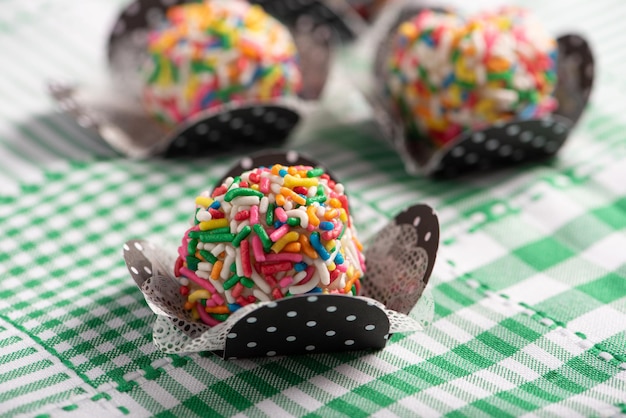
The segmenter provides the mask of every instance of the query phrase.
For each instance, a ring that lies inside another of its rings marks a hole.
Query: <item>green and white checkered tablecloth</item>
[[[383,351],[224,361],[212,354],[163,355],[150,342],[154,317],[124,266],[120,246],[129,238],[142,237],[174,246],[185,229],[193,197],[216,180],[234,158],[188,161],[129,161],[58,114],[43,90],[47,78],[90,80],[105,71],[104,44],[109,25],[124,1],[0,0],[0,416],[53,417],[78,416],[362,416],[626,416],[626,75],[626,6],[619,0],[524,1],[554,32],[575,29],[590,38],[600,70],[590,108],[559,157],[552,161],[479,177],[444,182],[406,176],[399,157],[384,142],[376,139],[363,105],[345,91],[346,82],[335,82],[324,103],[328,113],[343,116],[304,128],[290,145],[323,161],[343,180],[358,210],[354,214],[362,235],[368,237],[410,202],[426,202],[436,207],[442,222],[441,248],[431,287],[436,302],[434,323],[425,332],[394,335]],[[361,71],[359,60],[346,60],[354,71]]]

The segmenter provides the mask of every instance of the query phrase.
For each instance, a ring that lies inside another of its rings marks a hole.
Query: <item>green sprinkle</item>
[[[187,250],[188,254],[195,254],[197,248],[198,240],[196,239],[190,239],[188,243],[188,245]],[[191,235],[192,233],[196,231],[191,231],[190,233],[190,238],[196,238],[192,236]]]
[[[201,231],[207,234],[220,234],[229,233],[230,231],[230,227],[226,226],[227,227],[222,227],[209,230],[205,231]]]
[[[274,213],[276,206],[274,203],[270,203],[268,206],[268,208],[266,214],[266,224],[269,226],[273,225],[274,219]]]
[[[197,208],[194,216],[194,225],[198,225],[200,222],[197,218],[197,214],[201,209],[202,208]]]
[[[197,257],[191,256],[187,256],[186,259],[187,265],[189,269],[193,271],[197,270],[198,264],[201,261],[196,258]]]
[[[243,241],[251,232],[251,227],[247,225],[246,224],[238,234],[237,234],[232,243],[234,247],[239,247],[242,240]]]
[[[230,271],[233,273],[237,272],[236,271],[236,263],[232,263],[230,267]]]
[[[324,189],[322,185],[318,185],[316,195],[319,196],[323,196],[324,194]]]
[[[225,290],[227,290],[233,287],[238,283],[241,278],[239,276],[235,275],[233,275],[223,283],[223,286]]]
[[[211,252],[204,250],[200,250],[200,255],[208,262],[212,264],[213,264],[218,260],[216,256],[214,256]]]
[[[192,238],[198,238],[202,240],[202,241],[206,243],[229,242],[229,243],[233,241],[235,237],[235,234],[227,233],[222,233],[212,234],[206,231],[191,231],[188,235]]]
[[[213,316],[212,317],[221,322],[228,320],[229,314],[216,314],[214,313],[209,315]]]
[[[242,284],[243,285],[248,288],[252,288],[254,285],[254,281],[249,278],[245,277],[242,277],[240,281]]]
[[[262,243],[265,252],[269,252],[272,245],[273,244],[267,233],[261,224],[255,224],[253,227],[254,230],[259,237]]]
[[[318,177],[324,174],[324,170],[321,168],[315,168],[313,169],[308,171],[307,173],[307,177],[309,178]]]
[[[292,217],[288,217],[287,222],[288,225],[293,227],[296,226],[300,226],[300,218]]]
[[[306,206],[310,206],[311,204],[316,202],[319,203],[324,203],[327,199],[327,197],[325,196],[318,196],[320,195],[312,197],[306,199]]]
[[[252,196],[261,198],[265,195],[258,191],[248,188],[236,188],[230,190],[225,194],[224,201],[228,202],[232,201],[236,197],[248,196]]]

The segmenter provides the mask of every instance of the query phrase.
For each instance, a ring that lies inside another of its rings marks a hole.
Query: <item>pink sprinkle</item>
[[[231,291],[231,295],[235,298],[237,298],[240,296],[244,289],[244,286],[239,282],[235,284]]]
[[[313,266],[309,266],[306,270],[306,276],[297,284],[299,285],[307,283],[312,277],[315,272],[315,268]]]
[[[269,238],[274,242],[278,241],[278,240],[289,232],[289,227],[286,223],[269,235]]]
[[[342,264],[336,265],[336,270],[340,271],[341,272],[346,272],[347,270],[346,263]]]
[[[219,324],[219,321],[207,314],[204,308],[200,302],[197,302],[196,305],[197,311],[199,315],[201,320],[206,324],[210,326],[214,326]]]
[[[207,290],[212,293],[216,293],[216,289],[214,287],[210,282],[199,277],[192,271],[185,267],[181,267],[180,270],[181,274],[201,287]]]
[[[315,230],[317,228],[314,226],[310,223],[309,223],[306,229],[309,231],[311,231],[311,232]]]
[[[293,283],[293,279],[291,276],[287,276],[285,277],[279,281],[280,287],[284,288],[292,284]]]
[[[255,259],[259,262],[265,261],[265,255],[262,244],[260,239],[257,235],[253,235],[252,240],[252,247]]]
[[[296,263],[301,262],[303,258],[301,254],[295,253],[291,253],[284,252],[276,254],[274,253],[267,254],[265,257],[266,261],[270,262],[279,261],[288,261]]]
[[[214,307],[218,305],[214,300],[210,299],[209,298],[206,302],[206,306],[209,307]]]
[[[212,298],[211,298],[213,302],[217,305],[221,305],[224,303],[224,299],[217,293],[213,294]]]
[[[252,268],[250,258],[249,243],[246,239],[240,242],[240,251],[242,264],[243,274],[246,277],[252,277]]]
[[[283,223],[287,222],[288,217],[286,213],[282,207],[277,207],[275,210],[275,216],[279,221]]]
[[[262,193],[266,194],[269,192],[270,182],[269,178],[267,177],[262,177],[260,181],[260,185],[259,189]]]
[[[250,224],[253,225],[258,224],[259,222],[259,207],[255,205],[253,205],[250,209]]]

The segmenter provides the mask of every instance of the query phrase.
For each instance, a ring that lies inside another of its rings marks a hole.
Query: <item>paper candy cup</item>
[[[465,131],[442,147],[437,147],[430,138],[407,132],[401,119],[388,104],[382,93],[382,82],[378,81],[373,92],[367,93],[367,98],[372,106],[374,117],[384,137],[391,142],[403,159],[408,173],[447,178],[467,173],[507,167],[524,162],[535,161],[552,157],[559,151],[582,114],[589,99],[595,72],[593,54],[586,40],[579,35],[569,34],[557,38],[559,52],[557,66],[558,79],[554,94],[560,105],[551,115],[537,119],[513,120],[494,124],[483,129]],[[384,80],[384,65],[393,34],[398,26],[425,9],[413,3],[405,2],[399,7],[391,8],[387,14],[381,17],[376,29],[378,48],[374,63],[374,80]]]
[[[399,214],[380,231],[365,248],[367,273],[361,280],[362,296],[323,294],[307,294],[289,297],[275,301],[247,305],[236,311],[225,321],[212,328],[193,320],[183,308],[186,298],[179,293],[179,283],[173,275],[174,251],[167,252],[144,240],[130,240],[124,246],[124,258],[130,273],[151,308],[157,315],[153,335],[155,344],[164,352],[173,353],[212,351],[225,359],[360,350],[375,350],[383,348],[391,334],[422,330],[433,320],[434,304],[426,287],[435,262],[439,239],[439,226],[437,217],[428,205],[414,205]],[[320,166],[311,160],[291,152],[259,155],[239,162],[226,174],[250,167],[277,163],[296,165],[302,164]]]

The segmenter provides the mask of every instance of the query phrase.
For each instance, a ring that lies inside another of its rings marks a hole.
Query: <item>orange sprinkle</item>
[[[300,242],[292,242],[285,245],[285,247],[283,249],[284,252],[297,253],[298,253],[302,250],[301,249],[302,246]]]
[[[340,212],[336,209],[330,209],[325,212],[324,217],[327,220],[331,220],[339,216]]]
[[[345,287],[344,288],[344,292],[347,293],[349,292],[351,288],[354,284],[360,277],[360,273],[357,272],[353,277],[348,280]]]
[[[290,175],[294,176],[296,175],[298,171],[297,171],[296,167],[292,166],[290,166],[287,171]]]
[[[191,310],[194,306],[194,304],[188,301],[186,303],[185,301],[184,308],[186,310]]]
[[[279,171],[283,168],[282,165],[278,164],[275,164],[271,169],[271,173],[275,175],[279,175]]]
[[[223,261],[221,260],[217,260],[213,266],[210,276],[210,278],[214,280],[218,280],[220,276],[221,271],[223,267]]]
[[[298,241],[301,245],[302,252],[311,258],[314,259],[318,258],[318,254],[317,253],[311,246],[309,242],[309,240],[307,236],[303,234],[301,234]]]
[[[352,238],[359,251],[363,251],[363,246],[359,240],[355,237],[353,236]]]
[[[341,208],[342,206],[341,202],[336,198],[331,198],[328,203],[329,203],[330,206],[334,208]]]
[[[305,205],[306,203],[306,199],[296,193],[292,190],[285,187],[281,187],[280,192],[280,193],[286,197],[290,197],[294,202],[300,205]]]
[[[307,214],[309,218],[309,223],[314,226],[317,227],[320,223],[320,221],[316,214],[316,208],[313,206],[309,206],[307,209]]]
[[[285,196],[281,194],[277,195],[276,196],[276,204],[279,206],[284,206],[286,201]]]
[[[221,306],[209,307],[210,306],[205,307],[205,311],[208,313],[223,314],[229,313],[230,311],[228,307],[223,305],[219,305]]]

